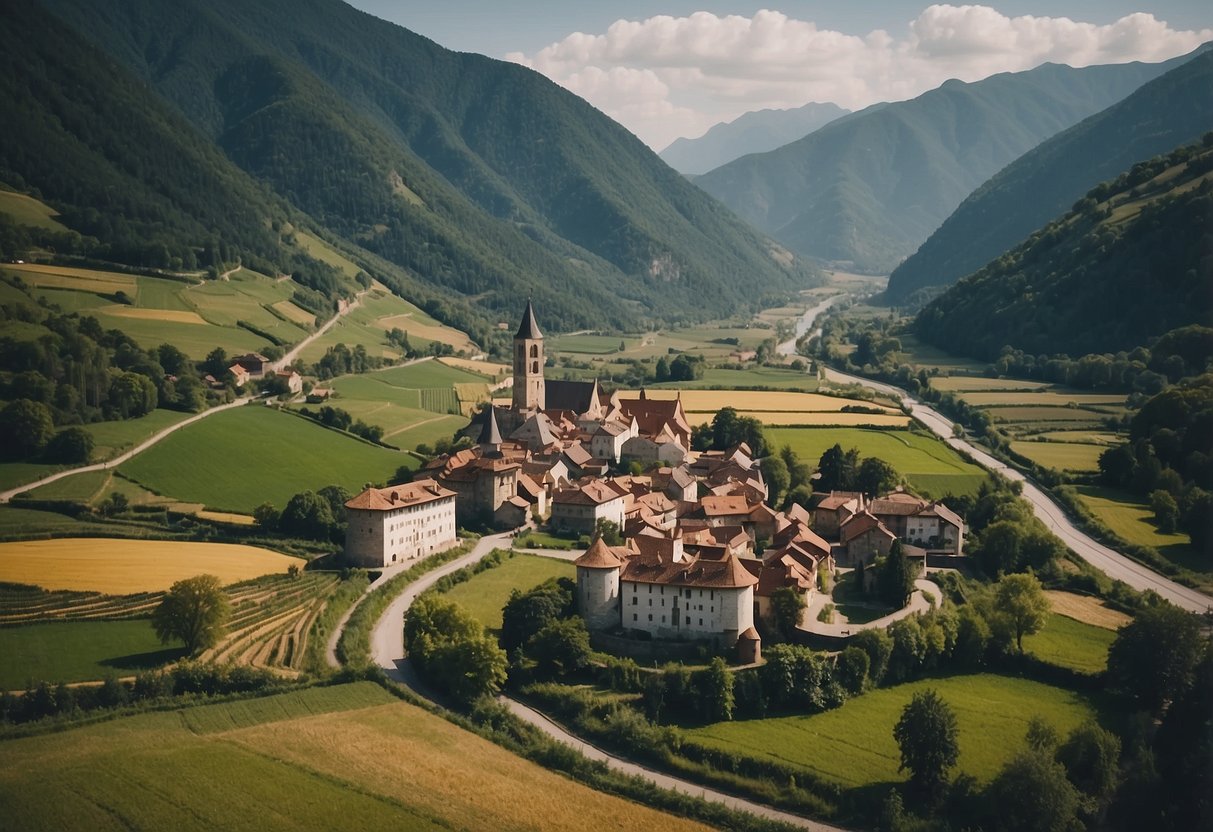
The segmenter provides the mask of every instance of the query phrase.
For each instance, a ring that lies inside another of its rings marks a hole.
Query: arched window
[[[538,352],[538,346],[533,344],[530,349],[530,358],[537,358],[539,353]]]
[[[531,369],[532,374],[537,374],[539,371],[539,362],[532,362],[532,371]]]

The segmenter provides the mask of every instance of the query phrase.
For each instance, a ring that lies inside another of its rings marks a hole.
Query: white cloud
[[[1189,51],[1213,37],[1213,29],[1178,31],[1147,13],[1135,13],[1103,26],[1059,17],[1008,17],[987,6],[932,5],[923,10],[899,38],[879,29],[862,36],[819,28],[811,22],[766,9],[748,17],[697,12],[685,17],[656,16],[640,21],[618,20],[600,34],[575,33],[531,55],[512,53],[506,59],[530,66],[596,105],[659,150],[678,136],[696,136],[715,123],[754,109],[795,107],[811,101],[831,101],[853,110],[880,101],[903,100],[928,90],[953,77],[972,82],[997,72],[1026,70],[1048,61],[1078,66],[1139,60],[1160,61]]]

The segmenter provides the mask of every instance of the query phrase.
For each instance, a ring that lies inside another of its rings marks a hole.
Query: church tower
[[[544,356],[543,336],[538,327],[531,302],[529,299],[520,326],[514,338],[513,385],[513,410],[518,413],[545,409]]]

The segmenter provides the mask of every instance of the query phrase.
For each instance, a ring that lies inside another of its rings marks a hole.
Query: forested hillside
[[[869,272],[886,273],[915,251],[970,192],[1007,164],[1045,139],[1112,104],[1185,59],[1159,64],[1132,63],[1076,69],[1050,63],[1027,72],[999,74],[975,83],[949,82],[912,100],[870,108],[844,118],[778,150],[742,158],[695,179],[696,184],[797,252]]]
[[[1089,189],[1129,168],[1132,164],[1195,140],[1213,127],[1213,52],[1207,51],[1144,86],[1120,102],[1041,144],[1010,164],[970,195],[924,244],[890,276],[887,295],[892,302],[902,302],[923,287],[949,285],[986,264],[1065,211]]]
[[[955,285],[925,308],[915,319],[914,330],[921,339],[951,351],[993,361],[1005,345],[1032,355],[1065,353],[1072,356],[1132,349],[1185,324],[1213,324],[1213,134],[1206,134],[1203,141],[1135,165],[1115,180],[1093,188],[1068,214],[1038,231],[1024,243]]]
[[[554,328],[634,326],[648,319],[704,318],[744,310],[808,284],[814,275],[673,172],[631,134],[574,96],[527,68],[453,51],[333,0],[188,0],[171,4],[144,0],[46,0],[46,7],[144,79],[233,161],[328,230],[397,266],[427,285],[468,297],[487,320],[514,316],[521,296],[532,295]],[[54,204],[65,197],[43,192]]]

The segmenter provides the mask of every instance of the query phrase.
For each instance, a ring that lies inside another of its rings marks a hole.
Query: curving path
[[[516,716],[541,730],[550,737],[571,747],[590,759],[602,762],[615,771],[641,778],[659,787],[723,804],[728,807],[786,823],[813,832],[846,832],[840,828],[785,812],[637,765],[603,751],[571,734],[539,712],[513,699],[502,697],[503,703]],[[390,679],[409,687],[421,696],[433,698],[420,682],[404,654],[403,617],[411,603],[423,592],[445,575],[476,562],[486,556],[495,548],[508,548],[512,533],[503,533],[481,539],[471,552],[423,576],[395,598],[373,629],[371,637],[371,650],[373,659]],[[337,666],[335,653],[329,652],[330,665]],[[331,641],[335,645],[336,634]]]
[[[816,616],[826,603],[834,603],[831,596],[823,593],[816,593],[814,599],[805,610],[803,622],[797,629],[813,634],[835,637],[845,637],[866,629],[886,628],[893,623],[914,613],[922,613],[940,605],[943,593],[939,586],[928,579],[920,578],[915,581],[915,590],[906,606],[880,618],[864,623],[826,623],[817,620]]]
[[[912,416],[955,449],[969,455],[979,465],[1006,478],[1023,484],[1023,497],[1029,501],[1036,516],[1069,548],[1089,563],[1112,578],[1120,580],[1139,591],[1152,590],[1169,601],[1191,612],[1202,613],[1213,609],[1213,598],[1198,591],[1181,585],[1093,539],[1071,522],[1062,509],[1046,492],[1017,470],[963,439],[953,436],[953,422],[904,391],[891,385],[827,368],[826,379],[844,384],[859,384],[898,399],[910,410]]]
[[[159,442],[172,433],[186,426],[217,413],[243,405],[254,399],[249,396],[244,396],[230,403],[211,408],[164,429],[133,448],[107,461],[65,470],[0,493],[0,504],[10,502],[14,496],[69,476],[114,468]],[[358,306],[367,289],[357,294],[352,302],[344,305],[333,318],[301,341],[279,360],[270,364],[271,368],[276,370],[289,365],[307,345],[322,335],[341,318]],[[238,269],[223,273],[225,277]]]

